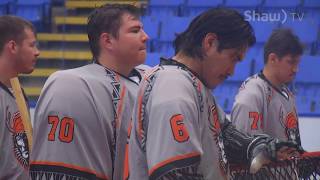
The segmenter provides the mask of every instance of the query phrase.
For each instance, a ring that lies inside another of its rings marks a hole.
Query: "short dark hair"
[[[206,11],[194,18],[186,30],[177,36],[174,42],[174,47],[177,54],[180,50],[186,55],[194,58],[197,57],[203,59],[202,42],[205,37],[208,33],[215,33],[217,36],[219,44],[218,45],[218,52],[224,49],[241,48],[246,46],[250,47],[254,44],[256,40],[252,26],[244,18],[240,13],[234,10],[225,8],[214,8]]]
[[[90,48],[94,58],[98,58],[99,54],[100,54],[99,39],[101,34],[105,32],[109,33],[116,38],[118,38],[120,26],[121,26],[122,15],[127,13],[136,17],[140,17],[140,9],[133,5],[127,4],[106,4],[94,10],[88,17],[87,32],[88,35]]]
[[[13,40],[17,43],[19,44],[20,43],[24,40],[26,36],[25,31],[27,28],[35,32],[35,30],[32,24],[28,21],[22,18],[16,16],[8,15],[2,15],[4,16],[0,16],[0,54],[3,50],[4,46],[8,41]]]
[[[289,54],[294,56],[301,55],[303,54],[303,50],[304,48],[299,39],[290,29],[285,28],[281,28],[279,29],[275,29],[267,41],[264,47],[264,63],[266,64],[268,60],[268,57],[270,53],[274,53],[280,58],[281,58]]]

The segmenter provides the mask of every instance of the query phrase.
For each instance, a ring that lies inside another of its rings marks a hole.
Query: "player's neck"
[[[16,77],[17,75],[17,73],[13,71],[11,67],[7,62],[5,59],[1,58],[0,59],[0,79],[1,83],[7,86],[7,87],[11,87],[10,80],[10,78]]]
[[[101,55],[98,59],[99,64],[100,64],[105,67],[123,75],[127,77],[128,77],[130,73],[133,69],[134,67],[130,66],[132,65],[124,64],[123,61],[120,61],[112,56]]]
[[[194,59],[184,55],[185,54],[179,53],[172,58],[173,59],[183,64],[189,68],[190,70],[198,75],[199,75],[203,74],[201,72],[201,66],[199,62],[200,62],[202,61],[194,60]],[[202,77],[197,77],[200,78]]]
[[[270,83],[274,86],[278,88],[280,88],[282,84],[271,70],[267,67],[266,66],[263,70],[263,74]]]

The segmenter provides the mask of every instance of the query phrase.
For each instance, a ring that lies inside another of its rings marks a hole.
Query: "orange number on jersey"
[[[249,112],[249,118],[251,118],[253,120],[251,125],[251,129],[254,130],[258,129],[258,123],[260,120],[260,127],[262,130],[263,126],[263,115],[258,113],[259,112]]]
[[[53,125],[52,126],[52,127],[48,135],[48,140],[51,141],[55,141],[55,133],[59,122],[59,118],[56,116],[49,116],[48,119],[48,123]]]
[[[183,142],[187,141],[189,138],[189,134],[185,126],[183,121],[184,119],[183,115],[179,114],[178,115],[174,115],[170,120],[171,127],[173,134],[175,140],[180,143]]]
[[[69,143],[73,140],[74,128],[74,120],[71,118],[65,117],[60,121],[59,136],[59,140],[62,142]],[[48,123],[53,125],[48,135],[48,140],[51,141],[55,141],[55,134],[57,129],[58,123],[59,125],[59,120],[58,116],[49,116],[48,119]]]

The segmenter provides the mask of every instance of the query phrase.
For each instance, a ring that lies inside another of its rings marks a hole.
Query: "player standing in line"
[[[272,34],[266,43],[264,49],[264,63],[265,65],[262,71],[250,77],[243,82],[236,97],[231,115],[232,123],[240,130],[252,134],[257,134],[264,133],[280,139],[292,141],[300,145],[301,145],[298,124],[298,119],[295,102],[295,98],[291,91],[288,88],[286,84],[293,80],[298,70],[298,66],[300,62],[301,55],[303,54],[303,47],[298,38],[288,29],[276,29]]]
[[[127,132],[133,106],[137,93],[138,83],[129,78],[136,75],[141,80],[139,72],[134,67],[144,62],[146,55],[146,43],[148,36],[143,30],[142,24],[139,19],[140,13],[138,8],[132,5],[105,5],[94,10],[89,17],[87,28],[90,46],[94,59],[94,63],[78,68],[56,72],[49,77],[42,91],[35,111],[34,132],[34,150],[31,156],[31,179],[45,179],[52,176],[54,179],[73,178],[122,180],[125,157],[125,149],[127,142]]]
[[[176,55],[170,59],[161,59],[160,65],[152,70],[141,83],[136,104],[133,111],[133,122],[129,145],[129,158],[130,180],[179,179],[200,179],[217,180],[226,178],[228,163],[227,159],[232,162],[244,162],[249,163],[258,153],[263,152],[271,159],[277,160],[276,150],[284,145],[285,149],[285,155],[293,149],[285,146],[296,146],[292,143],[282,142],[266,135],[249,136],[236,130],[217,104],[211,90],[233,73],[235,65],[243,58],[246,51],[256,40],[251,25],[236,11],[222,8],[209,10],[196,17],[182,34],[178,35],[175,41]]]
[[[33,26],[30,22],[18,17],[6,15],[0,17],[0,179],[12,180],[21,179],[29,179],[29,150],[27,137],[23,126],[21,117],[11,88],[10,79],[19,75],[17,74],[30,74],[34,69],[37,56],[39,56],[39,51],[36,45],[35,31]]]

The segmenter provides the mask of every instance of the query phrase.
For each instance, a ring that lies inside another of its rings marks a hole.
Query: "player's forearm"
[[[227,156],[228,161],[231,163],[249,163],[247,154],[248,147],[250,144],[254,139],[254,138],[238,130],[230,123],[226,121],[227,123],[224,124],[222,131],[223,140],[224,144],[224,149]]]

